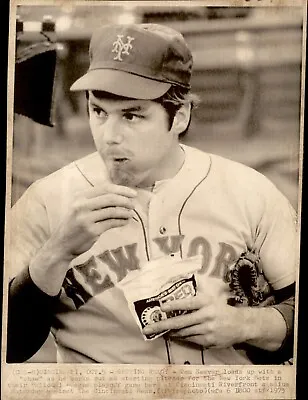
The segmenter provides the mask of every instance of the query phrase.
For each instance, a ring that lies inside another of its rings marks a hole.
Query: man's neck
[[[171,179],[178,173],[184,164],[185,158],[185,153],[182,147],[178,143],[172,150],[171,152],[167,154],[165,158],[152,176],[148,177],[140,186],[140,188],[153,188],[156,182]]]

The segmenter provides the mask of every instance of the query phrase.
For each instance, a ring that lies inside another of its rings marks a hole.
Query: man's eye
[[[124,114],[123,115],[124,119],[128,120],[129,121],[136,122],[134,121],[140,120],[144,118],[143,115],[131,113],[126,113]]]
[[[100,108],[98,107],[93,107],[92,110],[95,115],[100,118],[105,118],[106,116],[106,112]]]

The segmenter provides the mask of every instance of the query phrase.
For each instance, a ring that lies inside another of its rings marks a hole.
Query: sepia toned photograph
[[[268,398],[288,398],[295,385],[300,240],[304,61],[305,2],[263,6],[262,1],[230,6],[191,2],[158,2],[15,2],[11,3],[8,103],[8,147],[4,287],[3,361],[10,377],[29,368],[52,368],[56,376],[55,366],[87,364],[86,374],[107,374],[107,368],[124,365],[133,369],[118,370],[119,375],[134,371],[136,386],[112,386],[95,385],[96,398],[145,398],[206,398],[201,396],[231,393],[228,385],[204,386],[210,373],[195,368],[213,368],[215,377],[228,375],[230,366],[235,382],[242,373],[275,377],[267,392]],[[203,371],[203,383],[178,393],[179,387],[155,393],[155,387],[145,387],[149,392],[142,392],[139,374],[146,376],[146,368],[159,368],[159,375],[172,364],[197,377]],[[264,395],[256,381],[246,376],[256,384],[233,384],[238,400],[254,390],[254,399]],[[18,384],[8,399],[32,395],[25,378],[19,377]],[[57,399],[70,398],[72,383],[60,384]],[[274,368],[260,371],[260,365]],[[279,383],[285,373],[286,385]]]

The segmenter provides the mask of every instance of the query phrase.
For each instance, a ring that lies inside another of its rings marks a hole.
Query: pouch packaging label
[[[165,334],[167,332],[145,336],[142,331],[145,326],[152,323],[186,313],[188,311],[177,311],[166,313],[161,310],[161,306],[164,302],[195,296],[197,291],[197,282],[196,275],[202,266],[202,256],[198,255],[182,259],[180,255],[167,256],[152,260],[144,264],[141,269],[130,271],[123,280],[116,285],[123,293],[127,302],[128,308],[132,315],[140,330],[144,340],[152,340]]]
[[[136,301],[134,303],[135,310],[142,328],[143,329],[146,325],[187,313],[188,312],[180,310],[168,312],[166,313],[161,310],[161,304],[178,299],[182,299],[196,295],[196,281],[193,274],[191,277],[182,279],[161,292],[154,296]],[[152,340],[165,334],[167,330],[158,334],[144,335],[146,340]]]

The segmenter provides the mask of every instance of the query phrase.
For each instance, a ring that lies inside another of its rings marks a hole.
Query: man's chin
[[[125,171],[114,170],[110,170],[112,171],[109,171],[109,176],[112,183],[119,185],[130,187],[136,187],[138,183],[138,181],[136,178],[136,176]]]

